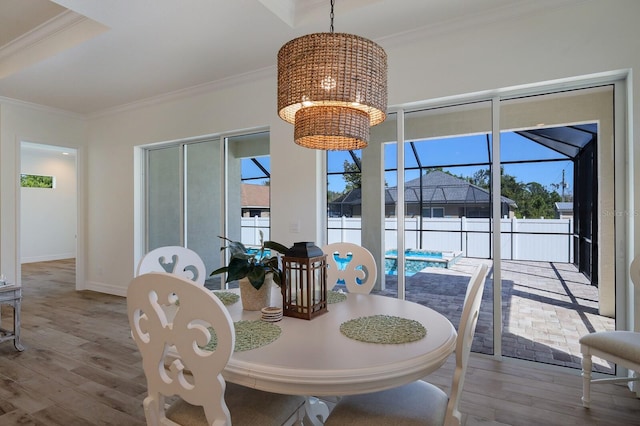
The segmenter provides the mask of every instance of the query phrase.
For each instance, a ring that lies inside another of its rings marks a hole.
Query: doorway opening
[[[20,145],[20,167],[21,181],[20,185],[19,232],[19,246],[18,257],[21,267],[20,275],[22,275],[22,265],[56,261],[66,262],[67,269],[71,268],[77,277],[78,183],[77,150],[73,148],[22,141]]]

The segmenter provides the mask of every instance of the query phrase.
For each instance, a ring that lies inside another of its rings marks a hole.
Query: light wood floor
[[[22,343],[28,348],[22,353],[16,352],[11,342],[0,344],[0,426],[17,425],[144,425],[144,416],[141,404],[145,393],[145,383],[138,352],[130,336],[126,315],[126,299],[88,291],[77,292],[74,288],[74,261],[57,261],[23,265]],[[527,365],[495,361],[475,355],[467,373],[461,408],[469,425],[487,424],[536,425],[640,425],[640,400],[634,398],[622,385],[599,385],[594,388],[592,410],[585,410],[580,406],[581,378],[574,372],[533,368]],[[452,372],[452,362],[447,365],[427,379],[448,389]],[[8,327],[13,309],[4,307],[2,311],[3,326]]]

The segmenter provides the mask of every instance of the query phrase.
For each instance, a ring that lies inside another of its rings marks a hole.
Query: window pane
[[[450,165],[455,165],[475,163],[488,163],[489,159],[488,142],[487,135],[468,135],[462,136],[415,141],[406,148],[407,151],[406,156],[413,155],[413,149],[410,147],[415,147],[415,151],[420,164],[424,167],[434,167]],[[409,168],[409,161],[404,165]]]
[[[394,257],[404,257],[404,271],[389,269],[387,273],[403,274],[398,280],[404,279],[406,299],[431,307],[447,316],[457,326],[470,275],[480,263],[490,263],[491,247],[490,216],[491,200],[489,186],[491,176],[480,172],[490,166],[491,101],[465,105],[405,112],[405,150],[404,195],[405,214],[404,223],[404,247],[387,247],[386,257],[389,264],[401,264]],[[492,304],[483,303],[478,330],[472,347],[475,352],[493,354]],[[386,188],[394,200],[400,199],[396,185]],[[384,293],[394,291],[389,285]],[[472,183],[474,177],[482,186]],[[395,151],[389,146],[388,151]]]
[[[221,190],[220,179],[221,173],[220,160],[220,143],[219,139],[208,141],[185,145],[186,171],[186,201],[185,206],[186,228],[186,246],[197,253],[203,260],[208,271],[212,271],[221,266],[219,253],[221,242],[218,236],[222,234],[220,219],[218,214],[212,214],[220,211]]]
[[[182,181],[180,175],[180,150],[178,146],[150,150],[148,154],[148,172],[147,193],[148,197],[147,212],[147,221],[148,251],[164,246],[181,245],[181,189]]]
[[[270,136],[267,131],[254,134],[231,137],[227,140],[230,156],[226,159],[229,169],[228,194],[229,233],[232,240],[241,241],[246,247],[260,247],[261,232],[263,240],[270,240],[270,171],[269,140]]]
[[[250,181],[254,184],[263,184],[269,181],[270,177],[270,157],[266,156],[261,156],[241,159],[241,179],[246,182]]]
[[[55,177],[51,176],[47,176],[26,174],[21,174],[20,179],[21,187],[38,188],[45,188],[50,189],[54,188]]]

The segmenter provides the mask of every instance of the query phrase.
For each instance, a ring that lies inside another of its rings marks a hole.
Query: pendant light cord
[[[334,23],[333,25],[334,19],[334,8],[335,0],[331,0],[330,3],[331,7],[330,12],[330,33],[334,33]]]

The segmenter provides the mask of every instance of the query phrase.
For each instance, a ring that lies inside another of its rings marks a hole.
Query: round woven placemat
[[[375,316],[362,317],[344,322],[340,327],[340,331],[346,336],[355,340],[371,343],[392,344],[406,343],[416,341],[425,337],[427,332],[424,326],[417,321],[388,315],[373,315]]]
[[[279,338],[281,331],[280,327],[272,323],[265,322],[260,320],[243,320],[234,323],[236,336],[234,352],[239,352],[254,349],[268,344]],[[208,328],[212,336],[210,342],[202,349],[214,351],[217,345],[217,337],[213,328]]]
[[[345,293],[343,293],[336,291],[330,290],[327,294],[327,303],[330,304],[342,302],[346,300],[347,296]]]
[[[238,294],[230,292],[222,291],[214,291],[213,293],[222,301],[225,306],[233,304],[237,302],[240,298]]]

